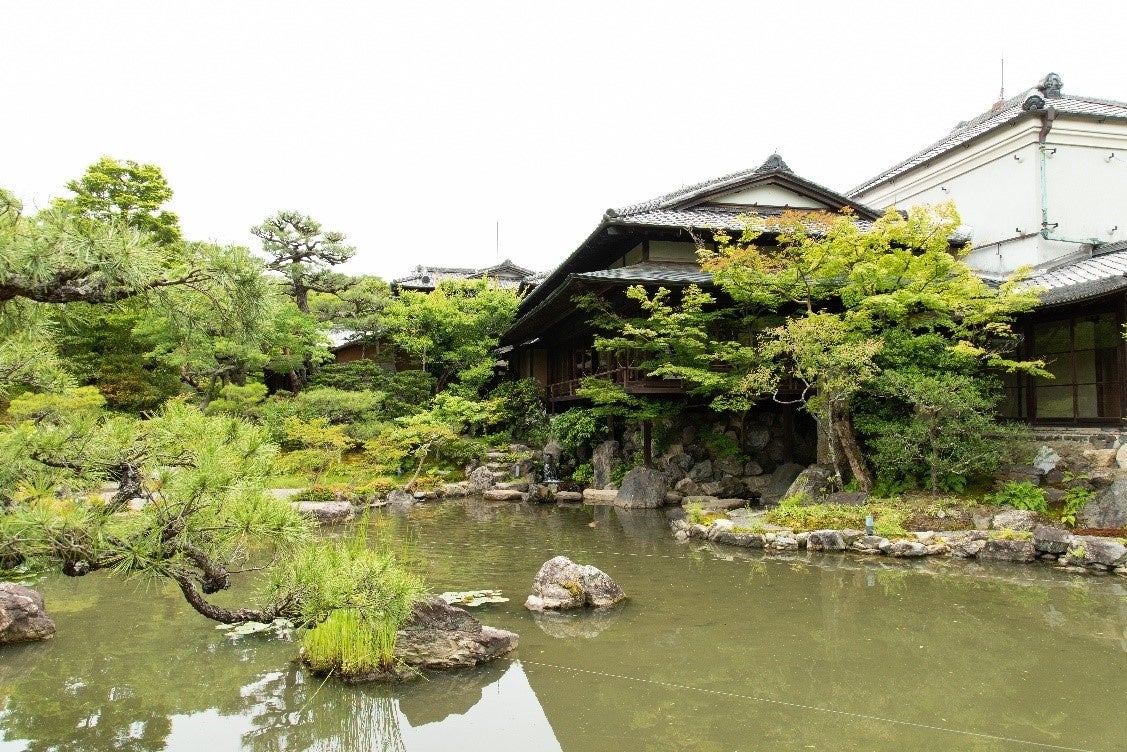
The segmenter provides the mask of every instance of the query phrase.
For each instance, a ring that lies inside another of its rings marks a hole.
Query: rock
[[[467,478],[467,486],[471,494],[476,494],[493,487],[495,481],[492,470],[485,466],[481,466],[471,471]]]
[[[675,483],[674,490],[686,496],[695,495],[699,495],[699,486],[693,479],[686,477]]]
[[[386,500],[388,504],[398,507],[407,508],[411,507],[416,503],[413,495],[401,489],[394,489],[389,492]]]
[[[764,471],[763,467],[757,462],[753,460],[744,463],[743,474],[745,475],[754,477],[763,475]]]
[[[519,490],[494,488],[486,490],[482,494],[482,498],[486,500],[497,501],[523,501],[526,495]]]
[[[42,596],[36,591],[18,584],[5,582],[0,584],[0,644],[45,640],[53,636],[56,630],[55,624],[46,613]]]
[[[771,542],[771,547],[777,550],[783,551],[788,550],[799,550],[799,542],[795,536],[784,532],[774,534],[774,538]]]
[[[1093,468],[1109,468],[1116,465],[1118,454],[1116,450],[1106,449],[1089,449],[1083,451],[1083,456],[1088,464]]]
[[[890,541],[886,538],[879,536],[863,535],[852,542],[851,547],[855,550],[869,554],[875,554],[880,553],[891,547]]]
[[[679,506],[682,502],[683,496],[681,493],[674,491],[668,491],[664,497],[664,502],[666,506]]]
[[[464,497],[470,494],[469,484],[464,482],[458,482],[456,483],[447,483],[442,485],[443,494],[447,497],[457,498],[458,497]]]
[[[644,467],[635,467],[627,472],[623,479],[614,502],[616,506],[623,508],[656,508],[664,505],[666,492],[665,477],[660,471]]]
[[[991,527],[996,530],[1007,529],[1017,531],[1030,531],[1039,524],[1037,512],[1013,509],[1004,511],[994,516],[991,521]]]
[[[837,492],[829,495],[826,499],[826,503],[833,504],[855,506],[861,506],[868,502],[871,496],[869,492]]]
[[[621,460],[620,446],[617,441],[607,440],[595,448],[592,458],[593,474],[593,488],[598,489],[605,489],[610,483],[611,473]]]
[[[553,466],[558,466],[563,453],[563,449],[555,440],[550,440],[541,450],[541,454],[546,461],[550,461]]]
[[[583,493],[570,491],[556,491],[555,498],[558,503],[581,503],[584,499]]]
[[[1121,476],[1115,478],[1111,485],[1087,502],[1077,515],[1077,526],[1105,529],[1114,529],[1127,528],[1127,476]]]
[[[582,493],[583,502],[588,505],[613,505],[617,497],[618,491],[614,489],[601,489],[587,488]]]
[[[1123,446],[1119,447],[1116,453],[1115,458],[1116,465],[1121,469],[1127,469],[1127,442]]]
[[[734,527],[734,522],[728,519],[718,519],[713,522],[709,528],[707,538],[714,541],[717,534],[731,532]]]
[[[814,464],[801,471],[786,491],[781,498],[786,498],[800,494],[804,495],[808,503],[820,503],[832,487],[832,480],[834,476],[834,468],[824,465]]]
[[[1051,554],[1061,554],[1066,552],[1073,535],[1066,530],[1042,525],[1035,528],[1033,532],[1033,540],[1035,549],[1039,552]]]
[[[808,532],[800,532],[795,535],[800,550],[805,550],[807,547],[807,543],[810,533]]]
[[[765,535],[757,533],[750,533],[734,532],[729,530],[715,533],[712,537],[712,540],[717,543],[738,546],[753,549],[763,549],[765,546]]]
[[[1112,539],[1094,536],[1075,536],[1067,552],[1070,559],[1086,566],[1098,565],[1110,568],[1115,568],[1127,564],[1127,547]]]
[[[1056,504],[1062,502],[1067,492],[1063,489],[1048,487],[1043,489],[1046,502],[1050,505]]]
[[[993,476],[997,487],[1000,488],[1007,482],[1012,482],[1019,483],[1028,482],[1034,485],[1040,485],[1042,474],[1040,470],[1032,466],[1026,466],[1015,465],[1008,466],[997,472]]]
[[[416,604],[412,618],[398,631],[395,655],[409,666],[432,669],[445,669],[467,667],[490,661],[515,649],[520,638],[514,633],[486,626],[462,609],[450,606],[437,597]]]
[[[959,541],[952,544],[952,554],[958,558],[976,558],[986,544],[985,540],[967,538]]]
[[[902,540],[891,544],[890,548],[887,551],[887,555],[898,558],[908,558],[923,557],[928,555],[928,550],[926,546],[916,541],[910,541]]]
[[[935,542],[936,536],[935,531],[919,531],[912,534],[922,544],[929,545]]]
[[[718,475],[725,475],[736,476],[743,475],[744,462],[736,457],[719,458],[712,463],[712,472]]]
[[[693,480],[699,482],[708,480],[712,477],[713,471],[713,465],[710,460],[706,459],[692,466],[689,472],[688,477]]]
[[[857,540],[866,536],[866,531],[846,528],[840,531],[846,545],[846,546],[850,546]]]
[[[846,546],[844,538],[840,532],[836,530],[819,530],[809,533],[807,539],[807,549],[811,551],[838,551],[845,550]]]
[[[978,560],[1018,562],[1030,562],[1036,558],[1036,550],[1032,540],[1021,540],[994,539],[985,541],[984,545],[977,555]]]
[[[1033,467],[1037,468],[1042,474],[1046,474],[1056,469],[1062,458],[1056,451],[1049,447],[1042,445],[1038,451],[1032,463]]]
[[[681,505],[686,508],[694,505],[698,505],[703,509],[710,509],[715,508],[714,505],[718,503],[719,499],[713,496],[703,495],[687,495],[682,498]]]
[[[558,556],[543,564],[534,580],[532,593],[525,602],[525,608],[534,611],[572,609],[586,606],[603,607],[615,605],[626,597],[620,587],[605,573],[591,565],[580,565],[563,556]]]
[[[793,463],[787,463],[778,466],[771,475],[767,485],[763,490],[761,496],[761,503],[765,505],[774,505],[787,495],[787,491],[804,469],[801,465]]]
[[[495,489],[510,491],[514,490],[520,492],[525,493],[530,490],[530,485],[528,481],[524,480],[514,480],[512,481],[500,482],[496,484]]]
[[[679,452],[668,457],[665,462],[665,475],[669,484],[673,484],[686,478],[689,471],[695,463],[692,457],[682,452]]]
[[[352,517],[353,509],[350,503],[346,501],[318,502],[303,501],[301,502],[294,502],[293,506],[299,513],[312,518],[320,524],[332,524],[344,521]]]

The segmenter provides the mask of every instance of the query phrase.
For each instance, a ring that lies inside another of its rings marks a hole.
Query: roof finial
[[[754,171],[757,173],[777,172],[793,172],[789,167],[777,152],[770,155],[764,163]]]
[[[1042,92],[1046,98],[1061,98],[1063,85],[1061,77],[1054,72],[1050,72],[1040,81],[1036,88]]]

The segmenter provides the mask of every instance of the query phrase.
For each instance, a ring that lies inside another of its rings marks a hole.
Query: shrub
[[[1060,515],[1060,521],[1070,527],[1075,527],[1078,514],[1089,501],[1095,496],[1095,492],[1081,487],[1074,487],[1067,490],[1063,499],[1063,506]]]
[[[553,418],[550,427],[552,437],[564,448],[573,451],[592,446],[595,442],[605,437],[607,429],[606,421],[589,409],[581,408],[573,408]]]
[[[293,409],[296,416],[308,421],[321,418],[334,425],[352,424],[377,419],[382,413],[381,406],[385,398],[383,392],[366,392],[348,391],[332,388],[305,389],[293,399]]]
[[[308,385],[311,389],[326,387],[347,391],[376,391],[384,389],[389,379],[387,371],[377,362],[367,359],[360,359],[346,363],[324,365],[310,378]]]
[[[801,505],[792,503],[788,505],[781,504],[767,513],[766,520],[774,524],[788,527],[796,531],[809,531],[821,529],[864,529],[866,517],[871,514],[874,519],[874,533],[886,537],[905,535],[904,524],[908,517],[908,511],[888,504],[871,504],[863,506],[824,504]]]
[[[571,476],[571,480],[577,483],[584,484],[588,484],[592,482],[594,477],[593,465],[588,462],[579,465],[574,469]]]
[[[383,412],[387,418],[396,418],[411,415],[418,412],[421,407],[429,402],[434,393],[436,381],[432,375],[423,371],[415,370],[404,370],[396,373],[389,378],[385,387],[386,395],[383,405]]]
[[[549,434],[549,422],[545,406],[543,387],[535,379],[527,378],[517,381],[504,382],[489,393],[489,398],[497,403],[497,422],[506,429],[511,440],[526,443],[532,446],[542,446],[547,442]]]
[[[1012,506],[1016,509],[1031,511],[1043,514],[1048,512],[1046,501],[1043,490],[1029,481],[1018,482],[1007,481],[1001,490],[993,494],[986,495],[984,499],[990,503],[998,505]]]

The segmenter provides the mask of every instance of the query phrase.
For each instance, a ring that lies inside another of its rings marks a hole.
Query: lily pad
[[[510,599],[501,596],[501,590],[491,589],[470,591],[448,592],[443,593],[437,596],[450,605],[461,607],[475,607],[491,603],[499,603],[508,602]]]

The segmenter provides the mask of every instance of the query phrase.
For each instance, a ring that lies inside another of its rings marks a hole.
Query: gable
[[[828,202],[820,201],[781,185],[768,183],[747,186],[725,193],[718,193],[708,197],[707,202],[717,204],[728,205],[751,206],[787,207],[807,209],[821,209],[835,211],[841,210],[841,206],[831,206]]]

